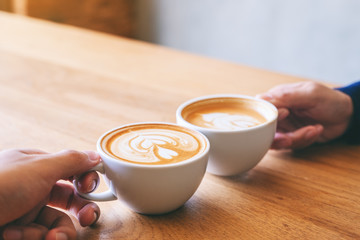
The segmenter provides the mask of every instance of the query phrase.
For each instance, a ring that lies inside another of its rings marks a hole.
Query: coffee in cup
[[[206,142],[199,135],[199,133],[181,127],[168,124],[144,124],[142,125],[135,125],[129,126],[125,129],[117,129],[108,133],[101,139],[100,144],[102,150],[108,155],[115,159],[132,163],[140,164],[153,165],[171,164],[187,160],[203,153],[206,148]]]
[[[263,157],[270,147],[276,130],[277,111],[276,107],[266,101],[249,96],[225,94],[226,95],[214,95],[201,97],[187,101],[178,108],[176,115],[178,124],[202,132],[209,140],[211,145],[209,161],[207,170],[212,173],[217,175],[228,176],[243,173],[254,167]]]
[[[105,192],[99,193],[78,194],[87,199],[97,201],[107,201],[117,199],[121,200],[130,208],[136,212],[147,214],[162,214],[175,210],[181,206],[194,194],[201,182],[206,170],[210,145],[206,137],[199,132],[174,124],[153,122],[155,123],[138,123],[122,126],[109,131],[99,138],[97,145],[97,149],[103,161],[93,169],[104,174],[109,190]],[[75,189],[78,184],[75,182]]]
[[[227,98],[216,98],[199,101],[185,107],[182,112],[182,117],[188,122],[199,127],[222,130],[236,130],[253,127],[264,123],[268,120],[256,109],[260,108],[259,103],[248,99],[241,99],[233,97],[229,97]]]

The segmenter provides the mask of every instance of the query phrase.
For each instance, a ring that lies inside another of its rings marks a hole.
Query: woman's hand
[[[88,226],[94,224],[97,220],[100,214],[100,209],[96,204],[80,198],[74,191],[73,186],[63,181],[57,180],[71,180],[72,176],[82,174],[99,163],[100,159],[98,154],[90,151],[82,152],[71,150],[62,151],[58,153],[50,154],[39,150],[29,149],[19,149],[17,150],[8,150],[0,152],[0,198],[0,232],[3,239],[76,239],[76,231],[72,221],[68,215],[61,211],[52,207],[60,208],[70,212],[76,217],[82,226]],[[81,177],[79,189],[83,192],[91,192],[95,187],[98,180],[98,175],[92,172]]]

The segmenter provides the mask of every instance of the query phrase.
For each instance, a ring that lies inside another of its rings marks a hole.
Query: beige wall
[[[214,0],[137,0],[137,38],[163,45],[208,56],[279,72],[321,80],[335,83],[346,84],[360,79],[360,0]]]

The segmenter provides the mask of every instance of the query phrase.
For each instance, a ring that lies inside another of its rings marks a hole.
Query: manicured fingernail
[[[68,238],[66,234],[61,232],[57,232],[56,235],[56,240],[67,240]]]
[[[94,179],[88,187],[87,192],[90,192],[94,191],[97,185],[97,181],[95,180]]]
[[[4,239],[5,240],[17,240],[22,239],[22,231],[19,229],[14,228],[10,228],[5,230],[3,235]]]

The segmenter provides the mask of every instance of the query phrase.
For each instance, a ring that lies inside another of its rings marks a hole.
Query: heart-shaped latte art
[[[140,131],[131,131],[125,134],[120,135],[111,143],[111,152],[119,158],[128,160],[133,162],[146,163],[154,163],[158,162],[165,163],[178,162],[190,158],[199,152],[200,145],[197,139],[189,133],[171,130],[169,129],[143,129]]]

